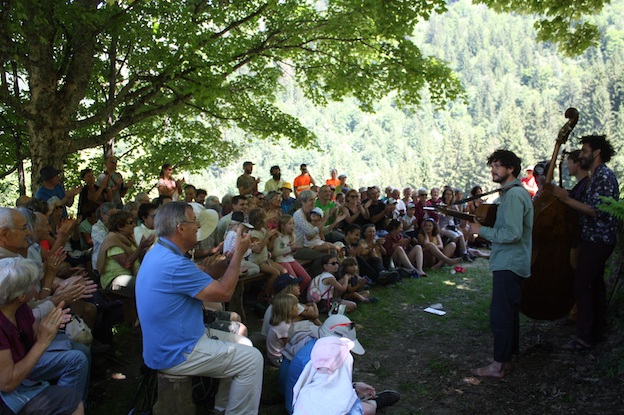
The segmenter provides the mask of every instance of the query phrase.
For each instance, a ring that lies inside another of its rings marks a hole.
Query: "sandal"
[[[561,349],[565,350],[574,351],[581,351],[590,350],[592,346],[588,344],[578,338],[574,338],[567,343],[562,346]]]

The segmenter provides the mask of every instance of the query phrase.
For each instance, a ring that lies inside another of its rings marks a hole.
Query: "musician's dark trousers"
[[[575,276],[574,288],[578,311],[576,325],[576,335],[583,341],[591,345],[604,336],[604,329],[606,321],[606,290],[604,278],[605,265],[615,246],[596,243],[580,242],[579,256]]]
[[[511,361],[513,354],[519,353],[519,310],[521,294],[520,281],[521,277],[511,271],[504,270],[502,271],[493,271],[493,284],[492,299],[490,309],[490,322],[494,337],[494,360],[503,363]]]

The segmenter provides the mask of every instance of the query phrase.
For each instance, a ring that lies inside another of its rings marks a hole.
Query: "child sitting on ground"
[[[316,303],[310,302],[306,304],[299,303],[297,316],[292,319],[293,323],[291,327],[291,332],[304,331],[309,330],[313,325],[320,326],[319,313]],[[273,286],[273,291],[276,295],[285,294],[292,294],[299,298],[301,294],[300,287],[301,278],[294,278],[290,275],[286,274],[281,274],[276,280]],[[272,314],[273,306],[269,305],[266,310],[264,316],[261,330],[261,334],[266,337],[268,333]]]
[[[346,299],[355,301],[357,303],[361,302],[368,303],[374,303],[378,302],[378,297],[371,297],[370,291],[365,286],[371,281],[366,277],[358,276],[358,267],[357,260],[353,257],[347,257],[342,263],[342,267],[341,274],[348,278],[349,282],[346,293],[342,296]]]
[[[292,294],[285,293],[277,295],[272,302],[273,309],[270,321],[270,326],[266,340],[267,359],[270,364],[274,366],[279,367],[283,359],[282,352],[289,339],[289,329],[293,318],[297,316],[299,311],[298,307],[299,303],[297,298]]]
[[[338,271],[339,263],[337,255],[325,255],[321,258],[321,262],[323,269],[323,273],[315,277],[310,284],[308,288],[307,299],[316,303],[320,312],[327,312],[330,310],[332,303],[346,306],[346,312],[351,312],[357,310],[357,305],[352,301],[343,299],[342,296],[346,291],[349,283],[348,278],[344,275],[338,279],[333,275]]]

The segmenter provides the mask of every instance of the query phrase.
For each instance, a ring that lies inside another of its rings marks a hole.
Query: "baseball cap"
[[[312,209],[310,213],[314,213],[322,217],[323,217],[324,214],[321,208],[317,207],[316,207]]]
[[[360,355],[364,354],[365,350],[357,339],[355,325],[346,315],[336,314],[328,317],[319,329],[319,338],[331,336],[339,337],[344,337],[352,341],[354,345],[352,349],[353,353]]]
[[[245,226],[250,229],[254,229],[254,226],[246,222],[245,221],[244,215],[243,212],[239,212],[241,211],[237,212],[233,212],[232,215],[232,221],[233,221],[241,223]]]
[[[397,204],[397,200],[393,198],[388,198],[385,203],[386,205]]]
[[[291,285],[298,284],[304,280],[301,278],[296,278],[288,274],[280,274],[276,279],[273,285],[273,290],[276,294],[280,292],[288,286]]]
[[[281,187],[280,190],[285,188],[290,190],[292,191],[293,189],[292,184],[288,182],[284,182]]]
[[[44,167],[40,170],[40,177],[38,181],[40,183],[51,179],[55,177],[60,174],[61,171],[49,165]]]

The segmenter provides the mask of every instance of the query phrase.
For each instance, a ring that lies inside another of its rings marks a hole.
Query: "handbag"
[[[77,315],[73,315],[70,321],[66,324],[65,328],[65,332],[70,339],[76,342],[84,344],[90,346],[93,340],[93,336],[91,330],[87,325],[82,318]]]
[[[325,292],[321,292],[320,286],[320,282],[322,274],[315,277],[310,284],[308,288],[308,292],[307,297],[308,301],[311,301],[318,304],[321,300],[325,299],[327,303],[327,308],[329,308],[331,304],[330,297],[330,291],[332,287],[330,286]]]

